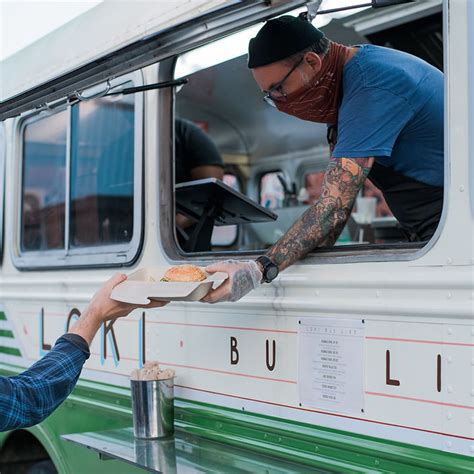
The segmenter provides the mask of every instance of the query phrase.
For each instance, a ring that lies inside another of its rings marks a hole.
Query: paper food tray
[[[197,301],[203,298],[212,288],[216,288],[226,280],[228,275],[222,272],[218,272],[199,282],[161,282],[160,280],[169,268],[168,266],[163,266],[159,267],[153,267],[143,268],[129,275],[127,280],[121,283],[114,288],[111,294],[111,298],[115,300],[135,304],[141,304],[146,305],[152,300],[179,301]]]

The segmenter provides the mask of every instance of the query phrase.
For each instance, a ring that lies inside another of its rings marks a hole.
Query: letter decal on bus
[[[273,371],[275,367],[276,361],[276,341],[274,340],[273,339],[272,344],[273,358],[272,356],[273,361],[274,362],[270,363],[269,346],[269,341],[267,338],[266,343],[266,363],[268,370]]]
[[[39,322],[39,328],[40,342],[39,346],[40,350],[40,356],[44,356],[47,352],[51,350],[51,345],[44,342],[44,308],[41,308]]]
[[[388,349],[386,352],[386,383],[387,385],[400,386],[400,381],[395,379],[391,379],[390,374],[390,352]]]
[[[230,359],[231,365],[237,365],[239,361],[239,353],[237,347],[237,339],[231,335],[230,340]]]
[[[113,325],[116,321],[112,321],[108,323],[108,324],[104,322],[101,329],[101,365],[104,365],[105,361],[107,357],[107,336],[109,336],[109,341],[111,344],[112,353],[114,360],[115,366],[118,366],[120,360],[120,356],[119,352],[116,338],[114,330]]]
[[[139,328],[138,335],[139,339],[138,350],[139,366],[141,369],[146,362],[146,348],[145,343],[146,339],[145,322],[145,312],[143,312],[141,317],[138,323]]]
[[[81,313],[77,308],[73,308],[70,312],[67,318],[65,330],[66,334],[69,331],[72,320],[76,321],[81,315]]]
[[[442,362],[441,356],[439,353],[437,356],[437,391],[440,392],[441,392],[441,360]]]

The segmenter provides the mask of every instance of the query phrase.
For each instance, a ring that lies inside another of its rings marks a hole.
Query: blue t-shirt
[[[373,45],[360,45],[359,50],[345,66],[343,73],[343,97],[338,116],[338,138],[332,156],[336,158],[346,157],[351,158],[375,156],[378,164],[388,167],[401,174],[433,186],[443,186],[444,155],[443,134],[444,96],[443,73],[419,58],[403,52]]]

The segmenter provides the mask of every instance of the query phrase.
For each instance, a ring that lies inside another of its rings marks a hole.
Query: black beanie
[[[309,22],[302,18],[285,15],[267,22],[259,31],[255,38],[252,38],[249,43],[249,48],[248,67],[251,69],[267,65],[284,59],[302,50],[319,41],[325,34],[315,27]]]

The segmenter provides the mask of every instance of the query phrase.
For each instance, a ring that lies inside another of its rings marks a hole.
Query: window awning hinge
[[[139,86],[123,88],[123,85],[119,85],[112,87],[109,79],[105,84],[101,84],[102,87],[94,86],[86,90],[90,92],[89,96],[85,92],[85,90],[79,91],[75,91],[69,98],[70,101],[86,101],[103,97],[115,95],[125,95],[152,90],[180,86],[186,84],[188,81],[187,77],[175,80]]]
[[[165,88],[172,87],[177,87],[186,84],[189,80],[186,78],[182,78],[176,80],[168,81],[140,86],[132,87],[127,88],[116,91],[109,92],[104,95],[108,96],[122,94],[124,95],[141,92],[152,90]]]

